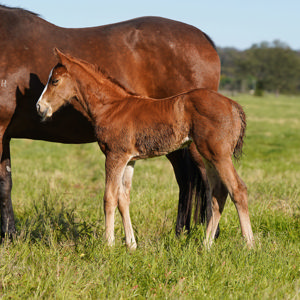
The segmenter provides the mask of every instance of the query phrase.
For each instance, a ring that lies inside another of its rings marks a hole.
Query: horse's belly
[[[143,159],[160,156],[166,155],[177,150],[185,147],[189,145],[192,141],[190,137],[186,136],[177,141],[170,142],[168,139],[163,142],[160,145],[156,139],[152,139],[147,143],[142,146],[144,147],[138,147],[136,152],[133,156],[133,160]]]

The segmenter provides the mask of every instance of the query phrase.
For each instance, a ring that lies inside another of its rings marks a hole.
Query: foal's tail
[[[234,101],[234,105],[237,110],[241,123],[240,132],[238,140],[234,149],[234,150],[233,154],[234,158],[238,160],[241,156],[242,154],[242,150],[244,142],[245,133],[246,129],[246,116],[244,111],[241,105]]]

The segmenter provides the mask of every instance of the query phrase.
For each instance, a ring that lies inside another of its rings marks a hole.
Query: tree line
[[[232,48],[217,48],[221,61],[221,71],[220,90],[225,90],[241,92],[251,92],[260,97],[265,92],[271,92],[277,95],[281,93],[288,94],[300,94],[300,51],[293,50],[286,44],[278,40],[271,42],[263,42],[252,45],[249,49],[242,51]]]

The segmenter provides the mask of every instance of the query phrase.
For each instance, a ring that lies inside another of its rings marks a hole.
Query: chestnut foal
[[[114,214],[117,206],[121,214],[125,231],[126,245],[132,249],[137,248],[129,212],[130,192],[135,160],[164,155],[185,146],[194,141],[198,151],[204,159],[212,195],[213,207],[212,217],[208,224],[206,234],[206,245],[210,246],[213,240],[226,199],[224,193],[218,194],[220,188],[228,192],[236,207],[239,217],[242,233],[249,246],[253,246],[253,235],[250,222],[247,199],[247,188],[236,172],[232,162],[232,155],[237,156],[241,152],[246,124],[244,111],[238,103],[215,92],[204,89],[197,89],[168,98],[157,100],[138,96],[130,93],[96,66],[62,53],[56,49],[56,54],[60,62],[51,71],[48,82],[36,106],[39,114],[45,119],[50,117],[63,105],[75,97],[92,120],[99,145],[106,157],[105,169],[106,173],[106,181],[104,199],[106,238],[110,246],[114,243]]]

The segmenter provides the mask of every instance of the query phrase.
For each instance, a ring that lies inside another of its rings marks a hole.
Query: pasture
[[[209,252],[203,248],[204,226],[194,226],[190,235],[182,235],[179,239],[175,237],[175,225],[177,210],[178,190],[171,166],[165,157],[137,162],[134,175],[131,196],[131,216],[138,245],[136,252],[128,251],[124,245],[124,233],[120,215],[116,211],[116,246],[110,249],[104,242],[104,217],[102,201],[104,186],[104,157],[96,144],[66,145],[27,140],[14,140],[11,147],[12,157],[13,191],[12,195],[18,233],[13,242],[6,240],[0,247],[0,296],[4,298],[22,298],[93,299],[101,298],[118,299],[139,298],[196,299],[300,299],[300,97],[288,96],[255,98],[247,95],[241,95],[234,98],[245,108],[248,122],[243,157],[235,166],[248,187],[250,216],[256,241],[255,249],[248,250],[241,236],[237,213],[232,202],[228,198],[220,223],[221,234]]]

